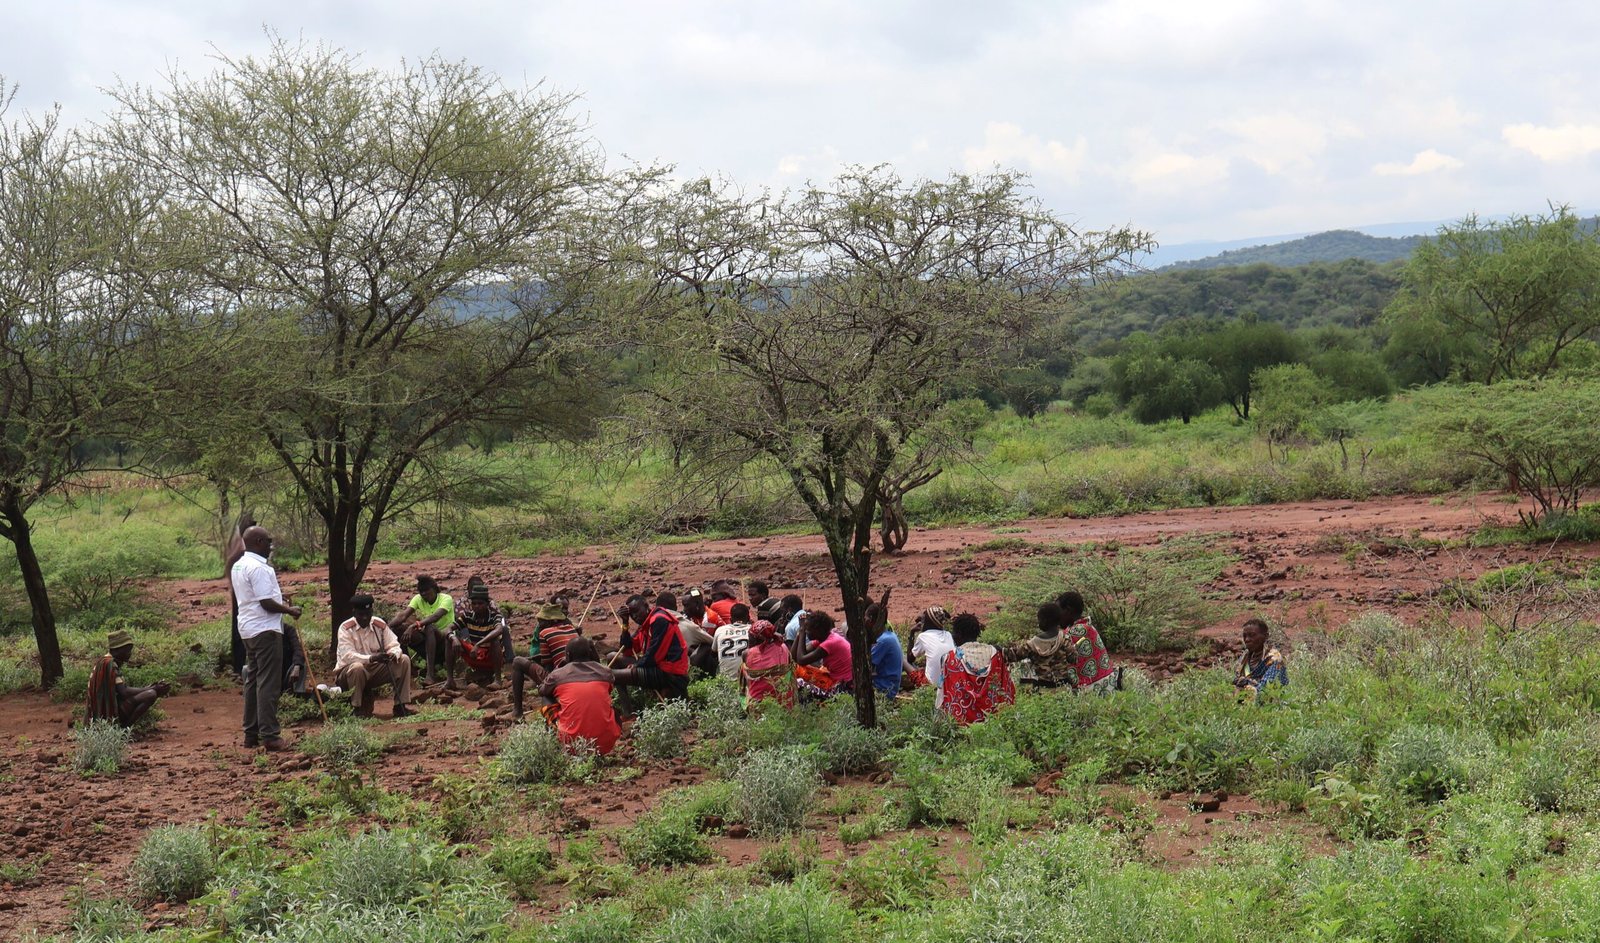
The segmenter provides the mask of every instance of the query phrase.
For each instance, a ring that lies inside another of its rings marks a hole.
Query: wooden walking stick
[[[629,636],[629,631],[627,625],[622,619],[618,611],[612,610],[612,616],[617,622],[623,636]],[[608,662],[606,667],[609,669],[613,668],[616,660],[622,655],[624,648],[621,643],[622,639],[619,637],[619,647],[612,655]]]
[[[306,684],[312,692],[320,711],[324,725],[328,724],[329,720],[325,704],[315,682],[313,671],[307,653],[304,642],[303,634],[299,632],[296,624],[296,638],[306,673]]]
[[[575,625],[575,628],[581,629],[593,605],[604,582],[604,575],[598,579],[595,587],[580,617]]]

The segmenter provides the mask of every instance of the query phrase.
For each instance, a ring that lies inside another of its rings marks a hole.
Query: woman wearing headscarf
[[[740,677],[746,693],[746,704],[773,697],[786,706],[792,706],[794,698],[793,674],[789,651],[778,628],[770,621],[763,619],[755,622],[749,629],[749,645],[744,654]]]
[[[941,710],[962,726],[981,722],[1004,705],[1015,703],[1015,689],[1003,656],[993,645],[978,641],[983,628],[981,621],[972,613],[963,613],[952,620],[952,634],[958,645],[944,655],[943,668]]]

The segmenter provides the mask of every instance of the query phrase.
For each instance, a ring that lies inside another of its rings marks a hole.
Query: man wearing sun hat
[[[119,630],[108,634],[108,653],[100,658],[92,670],[87,692],[85,721],[104,721],[130,728],[151,709],[158,699],[169,692],[170,686],[164,681],[145,688],[132,688],[121,679],[118,669],[130,660],[133,650],[133,641],[129,632]]]
[[[548,674],[566,663],[566,648],[572,640],[581,636],[581,630],[572,624],[567,612],[559,603],[553,601],[541,607],[537,613],[530,655],[516,657],[511,666],[512,698],[515,717],[522,717],[526,682],[531,677],[536,684],[541,684]]]

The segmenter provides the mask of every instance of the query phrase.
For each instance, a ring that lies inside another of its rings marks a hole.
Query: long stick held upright
[[[578,630],[582,628],[603,584],[605,579],[603,574],[597,580],[596,584],[582,613],[575,626]]]
[[[324,725],[328,724],[329,720],[326,708],[321,692],[317,687],[314,675],[304,642],[303,634],[299,632],[297,625],[295,635],[307,676],[306,683],[316,700]]]

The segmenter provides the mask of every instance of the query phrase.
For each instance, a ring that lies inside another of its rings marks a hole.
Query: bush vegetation
[[[542,723],[528,723],[514,726],[502,743],[498,763],[501,775],[514,783],[558,783],[582,773],[585,759],[575,757],[560,741],[554,729]]]
[[[1195,629],[1211,621],[1217,608],[1201,592],[1231,561],[1231,556],[1200,541],[1178,538],[1150,548],[1122,547],[1114,544],[1061,548],[1057,554],[1037,559],[993,585],[1010,604],[993,622],[996,635],[1022,637],[1034,634],[1036,623],[1034,608],[1040,600],[1051,599],[1062,586],[1072,586],[1081,592],[1106,645],[1114,651],[1146,652],[1187,646]]]
[[[641,759],[650,760],[668,759],[682,756],[685,748],[684,735],[690,728],[693,722],[692,708],[686,701],[669,701],[645,709],[634,723],[632,730],[632,737],[636,753]]]
[[[75,747],[74,756],[74,768],[80,772],[107,775],[115,774],[120,768],[126,748],[132,738],[132,731],[109,721],[93,720],[75,727],[72,732]]]
[[[1536,620],[1515,636],[1369,613],[1294,655],[1291,686],[1265,704],[1240,703],[1224,671],[1198,671],[1098,697],[1033,691],[983,724],[958,730],[935,720],[925,695],[897,706],[884,730],[853,740],[850,703],[757,712],[742,725],[729,723],[716,685],[699,687],[689,719],[698,727],[697,754],[723,775],[650,797],[642,814],[614,833],[623,864],[608,863],[597,833],[559,813],[558,794],[547,789],[495,793],[469,775],[439,787],[441,804],[483,802],[493,827],[462,833],[430,807],[383,797],[359,815],[388,824],[352,833],[322,812],[287,849],[259,841],[259,828],[182,831],[182,841],[151,838],[131,873],[164,874],[132,883],[152,898],[201,894],[194,919],[233,940],[369,938],[366,926],[380,921],[402,940],[468,940],[503,934],[514,897],[530,900],[561,884],[573,905],[549,929],[512,918],[508,940],[874,938],[892,941],[1066,940],[1367,939],[1585,939],[1573,929],[1597,925],[1595,824],[1600,802],[1592,678],[1600,676],[1600,628]],[[1159,830],[1150,792],[1212,790],[1248,793],[1334,839],[1311,842],[1268,826],[1212,847],[1204,867],[1156,867],[1146,837]],[[771,844],[748,869],[717,863],[717,836],[738,824]],[[81,905],[79,919],[142,940],[124,912],[105,902]],[[818,771],[868,767],[892,774],[884,785],[824,786]],[[812,824],[820,814],[851,850],[820,862]],[[547,730],[529,723],[508,733],[505,757]],[[519,835],[507,827],[548,816],[552,835]],[[558,767],[563,753],[543,743],[535,769]],[[1033,785],[1046,774],[1056,795],[1040,799]],[[1583,581],[1588,573],[1556,570],[1547,579]]]
[[[145,900],[187,901],[201,894],[216,872],[215,852],[206,833],[202,828],[191,826],[159,826],[148,833],[130,867],[130,886],[138,898]]]

